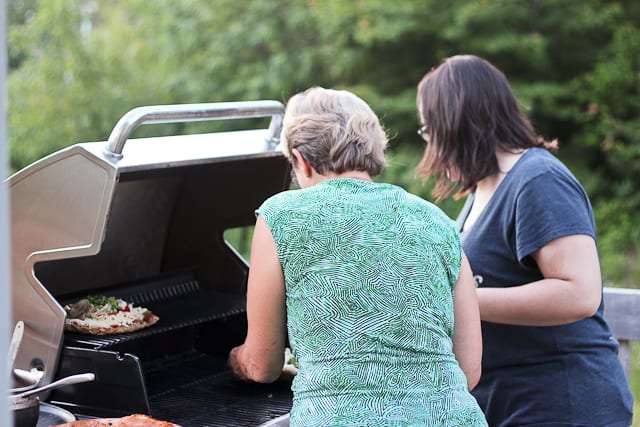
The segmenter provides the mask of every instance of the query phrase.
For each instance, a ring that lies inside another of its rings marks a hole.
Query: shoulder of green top
[[[87,298],[90,303],[95,307],[99,309],[105,306],[109,306],[109,311],[114,312],[118,311],[118,303],[116,298],[114,297],[99,296],[93,295],[89,295]]]

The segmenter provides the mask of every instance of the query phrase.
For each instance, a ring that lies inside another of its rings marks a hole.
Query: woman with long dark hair
[[[633,398],[617,355],[618,345],[603,317],[602,284],[594,217],[588,196],[571,172],[550,152],[556,144],[539,138],[530,122],[521,112],[511,87],[503,73],[484,59],[471,55],[449,57],[424,76],[418,86],[417,107],[422,125],[420,132],[427,141],[424,157],[417,168],[422,177],[436,177],[435,196],[440,199],[452,195],[467,199],[456,221],[475,278],[482,322],[483,346],[482,378],[473,392],[492,427],[520,426],[561,427],[572,426],[627,427],[631,424]]]

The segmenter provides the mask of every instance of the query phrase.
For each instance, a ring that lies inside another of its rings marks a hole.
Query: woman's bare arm
[[[247,295],[247,310],[248,330],[245,342],[231,351],[228,362],[236,375],[242,379],[265,383],[275,381],[282,373],[284,362],[284,351],[286,339],[286,301],[284,277],[279,259],[271,232],[263,218],[259,216],[256,222],[252,244]]]
[[[454,311],[455,321],[453,341],[453,348],[455,356],[467,379],[469,390],[473,389],[477,384],[481,375],[482,341],[479,310],[475,285],[469,263],[465,255],[463,253],[461,269],[457,283],[454,288]]]
[[[602,283],[599,259],[596,244],[592,237],[585,235],[570,235],[552,241],[531,255],[536,262],[544,277],[542,280],[523,285],[506,288],[478,288],[478,295],[482,320],[506,324],[533,326],[551,326],[574,322],[593,315],[600,305],[602,293]]]

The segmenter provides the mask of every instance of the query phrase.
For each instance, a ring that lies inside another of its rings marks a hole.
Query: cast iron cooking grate
[[[257,426],[289,412],[292,404],[291,382],[283,382],[269,384],[247,383],[235,378],[226,364],[227,348],[231,344],[238,317],[244,317],[246,302],[245,295],[230,294],[203,288],[191,273],[185,272],[92,290],[92,293],[118,297],[149,308],[161,318],[154,326],[132,333],[97,337],[65,332],[65,354],[71,353],[74,347],[83,348],[73,350],[86,358],[81,363],[101,365],[98,360],[108,365],[101,371],[108,374],[115,368],[118,375],[135,376],[135,386],[144,382],[144,396],[131,396],[131,400],[137,399],[147,401],[151,416],[171,421],[186,427],[241,426]],[[128,365],[124,366],[107,353],[131,353],[141,362],[142,373]],[[120,408],[94,408],[99,400],[89,398],[81,401],[92,409],[85,416],[100,416],[107,411]],[[78,397],[59,396],[59,402],[72,402],[69,406],[77,405]],[[68,302],[87,296],[77,294],[59,300]],[[69,358],[69,363],[79,360],[77,355],[76,359]],[[193,328],[201,324],[205,329]],[[96,386],[108,387],[100,382]]]
[[[286,381],[269,384],[247,383],[234,378],[224,359],[202,354],[195,354],[190,358],[181,358],[164,364],[156,370],[148,372],[146,378],[150,404],[153,415],[161,419],[171,420],[186,427],[233,426],[255,426],[290,412],[292,401],[291,383]]]
[[[134,342],[144,338],[223,318],[244,312],[246,303],[243,295],[225,293],[202,288],[197,280],[189,273],[177,273],[157,278],[147,279],[133,283],[122,284],[93,290],[92,294],[119,297],[136,305],[146,307],[159,316],[160,320],[156,325],[136,332],[104,336],[91,336],[68,332],[65,333],[65,345],[97,349],[106,349],[127,342]],[[61,300],[62,306],[87,296],[83,294],[79,295],[67,296]]]

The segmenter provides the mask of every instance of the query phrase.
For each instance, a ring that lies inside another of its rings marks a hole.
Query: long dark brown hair
[[[532,147],[556,148],[556,141],[548,142],[538,137],[529,120],[522,114],[512,89],[504,74],[489,62],[474,55],[459,55],[444,59],[441,65],[427,73],[418,85],[417,105],[421,121],[426,127],[428,142],[424,155],[416,170],[425,179],[431,176],[437,178],[433,193],[439,201],[453,193],[455,198],[459,198],[471,192],[480,180],[499,172],[496,150],[515,152]]]

